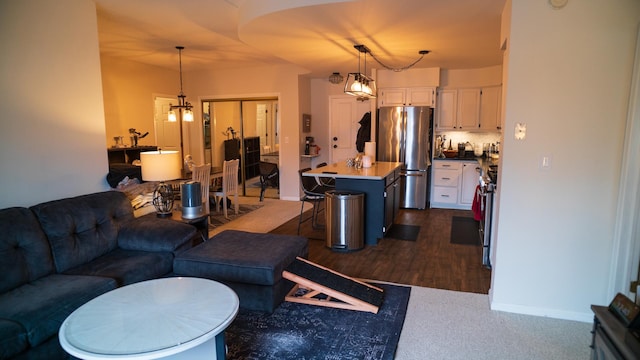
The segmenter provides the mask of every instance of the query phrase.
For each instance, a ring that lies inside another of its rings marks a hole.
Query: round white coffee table
[[[239,304],[238,296],[228,287],[215,281],[199,278],[177,277],[145,281],[122,287],[104,294],[88,302],[73,312],[63,323],[59,332],[59,339],[63,349],[73,356],[83,359],[203,359],[225,359],[224,331],[237,315]]]

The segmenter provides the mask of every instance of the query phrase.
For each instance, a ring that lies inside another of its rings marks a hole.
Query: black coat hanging
[[[357,134],[356,143],[356,148],[358,152],[364,152],[365,143],[371,140],[371,112],[366,112],[363,116],[359,122],[360,126]]]

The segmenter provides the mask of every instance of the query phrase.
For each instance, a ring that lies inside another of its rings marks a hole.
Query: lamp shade
[[[144,181],[164,181],[177,179],[181,177],[181,160],[178,151],[153,151],[149,152],[141,152],[140,155],[142,177]]]

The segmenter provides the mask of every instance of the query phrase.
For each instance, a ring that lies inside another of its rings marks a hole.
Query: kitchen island
[[[399,210],[400,198],[400,170],[403,163],[397,162],[376,162],[369,168],[356,169],[355,167],[348,167],[343,161],[311,170],[301,174],[305,176],[326,177],[335,178],[336,191],[357,191],[365,194],[365,209],[364,220],[366,245],[377,245],[379,239],[384,237],[393,224],[394,219]]]

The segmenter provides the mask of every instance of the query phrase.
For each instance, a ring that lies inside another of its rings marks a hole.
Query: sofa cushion
[[[0,252],[2,260],[0,262],[0,293],[6,292],[19,286],[54,272],[54,267],[50,247],[45,235],[42,231],[38,222],[33,213],[27,208],[14,207],[0,210]]]
[[[13,321],[4,319],[0,319],[0,359],[8,359],[25,350],[29,347],[26,330],[19,324]]]
[[[106,292],[116,288],[116,282],[112,279],[99,277],[52,274],[29,283],[0,295],[0,318],[10,320],[20,324],[26,331],[28,341],[31,346],[36,346],[57,334],[59,328],[68,315],[84,303]]]
[[[70,275],[83,275],[107,277],[117,280],[118,287],[163,276],[171,272],[172,270],[174,255],[170,252],[150,252],[126,250],[118,248],[90,262],[66,271],[63,273]]]
[[[154,214],[149,214],[130,221],[124,224],[118,236],[118,244],[122,249],[148,251],[178,252],[190,247],[194,238],[199,234],[195,226],[165,218],[159,218]]]
[[[43,203],[31,207],[48,239],[51,244],[52,254],[57,272],[62,272],[90,261],[116,248],[119,229],[123,223],[133,218],[133,211],[130,203],[122,192],[115,191],[108,191]]]
[[[308,257],[308,246],[306,238],[299,236],[255,233],[233,230],[226,230],[214,236],[208,241],[177,255],[174,261],[174,274],[201,277],[215,280],[264,285],[273,285],[282,279],[282,272],[297,256]]]

